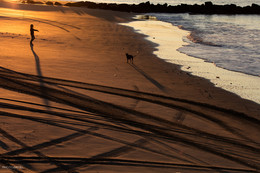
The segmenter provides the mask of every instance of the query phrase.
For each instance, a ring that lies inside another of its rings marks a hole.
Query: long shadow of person
[[[35,53],[33,44],[30,43],[31,50],[35,58],[36,68],[37,74],[39,77],[39,81],[41,89],[42,96],[44,97],[47,93],[47,91],[45,87],[44,81],[42,77],[43,77],[40,64],[40,60],[37,54]],[[43,99],[45,106],[46,104],[47,109],[49,109],[49,101],[47,99]]]

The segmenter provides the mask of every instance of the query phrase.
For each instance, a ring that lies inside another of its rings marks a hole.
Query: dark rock
[[[46,5],[53,5],[53,2],[49,1],[48,2],[47,0]]]
[[[59,2],[55,2],[54,5],[60,6],[63,5]]]
[[[36,1],[32,0],[27,0],[26,3],[31,4],[43,4],[43,2]]]
[[[195,4],[193,5],[183,4],[175,6],[168,5],[167,3],[163,4],[159,4],[155,5],[150,3],[149,1],[138,4],[127,4],[105,3],[98,3],[86,1],[80,1],[82,2],[68,3],[64,5],[66,6],[81,7],[104,9],[118,11],[130,12],[143,13],[155,12],[166,13],[180,13],[201,14],[260,14],[260,6],[256,4],[252,4],[251,6],[241,7],[234,5],[236,4],[222,5],[215,5],[210,1],[208,1],[201,5]],[[29,0],[27,1],[31,1],[33,0]]]

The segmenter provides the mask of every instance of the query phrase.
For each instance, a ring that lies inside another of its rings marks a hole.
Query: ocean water
[[[159,45],[158,51],[154,53],[168,62],[181,65],[183,70],[191,72],[194,75],[208,79],[218,87],[220,87],[237,94],[244,98],[260,103],[260,15],[191,15],[186,13],[184,14],[172,14],[152,13],[147,15],[155,16],[159,21],[168,23],[173,26],[177,26],[188,33],[182,39],[186,43],[178,48],[179,52],[195,59],[182,60],[174,58],[166,51],[166,47],[170,48],[174,42],[164,41],[160,41],[157,39],[149,39]],[[215,4],[223,5],[224,4],[235,4],[239,6],[245,6],[253,4],[260,4],[260,0],[210,0]],[[159,3],[162,4],[166,3],[170,5],[189,4],[203,4],[206,0],[150,0],[150,2],[155,4]],[[136,4],[147,1],[141,0],[91,0],[95,2],[120,3]],[[131,26],[152,38],[155,37],[146,31],[151,30],[151,28],[138,28],[139,24]],[[144,24],[146,26],[153,27],[153,25]],[[160,33],[161,29],[158,29],[156,34]],[[161,23],[160,25],[165,25]],[[173,27],[172,29],[177,29]]]
[[[136,32],[147,35],[146,39],[157,44],[156,51],[152,52],[156,55],[167,62],[175,64],[180,65],[182,70],[190,73],[193,75],[201,77],[207,79],[211,82],[217,87],[219,87],[236,94],[243,98],[248,99],[260,104],[260,77],[255,75],[250,75],[245,73],[237,72],[219,67],[213,62],[201,58],[189,55],[179,50],[183,49],[189,51],[191,46],[193,43],[187,37],[193,32],[181,29],[177,26],[175,26],[170,23],[157,20],[136,20],[129,23],[121,24],[134,28]],[[200,50],[207,51],[202,48],[198,49],[195,46],[193,51],[199,54],[204,54]],[[209,54],[204,57],[213,56],[217,53],[213,51]],[[228,59],[228,56],[222,53],[223,59]],[[202,44],[200,43],[194,43],[197,44]]]
[[[194,75],[209,79],[215,86],[220,87],[226,90],[234,93],[244,98],[260,103],[260,15],[191,15],[186,13],[184,14],[148,14],[156,17],[160,21],[165,22],[189,32],[189,34],[183,37],[183,42],[187,43],[176,49],[180,52],[194,58],[189,58],[182,60],[167,55],[170,53],[163,53],[162,49],[159,48],[160,53],[157,51],[157,55],[163,59],[171,63],[182,65],[182,70],[187,71]],[[163,41],[159,43],[160,46],[167,47],[166,42]],[[173,43],[168,42],[169,45]]]
[[[160,33],[160,29],[151,34],[151,29],[147,28],[139,28],[139,25],[132,26],[137,29],[142,33],[150,36],[150,40],[159,44],[158,51],[153,52],[159,57],[168,62],[180,65],[182,66],[182,70],[187,71],[194,75],[208,79],[216,86],[234,93],[244,98],[260,103],[260,15],[191,15],[186,13],[184,14],[172,14],[152,13],[148,15],[154,16],[160,21],[171,24],[189,32],[182,38],[185,43],[177,49],[181,53],[187,55],[187,57],[183,57],[179,55],[180,58],[172,56],[170,52],[168,51],[175,42],[163,39],[152,39],[155,33]],[[221,4],[228,4],[233,3],[241,6],[253,3],[259,4],[259,1],[217,1]],[[146,27],[154,27],[150,25],[145,24]],[[157,25],[163,25],[162,23]]]
[[[185,38],[185,41],[190,44],[179,49],[180,52],[187,54],[191,56],[203,59],[207,61],[215,63],[219,67],[234,71],[257,76],[260,76],[260,15],[200,15],[178,14],[166,14],[157,13],[148,15],[156,16],[158,20],[170,23],[175,26],[179,26],[183,29],[191,32],[189,39]],[[260,4],[260,0],[211,0],[215,4],[235,4],[241,6],[251,5],[253,3]],[[160,3],[167,3],[173,5],[184,3],[189,4],[203,4],[206,0],[150,0],[150,2],[155,4]],[[108,0],[92,0],[98,2],[134,3],[144,2],[142,0],[135,0],[131,1],[121,0],[116,0],[112,1]]]
[[[190,36],[183,39],[189,44],[183,47],[179,48],[179,51],[188,55],[206,60],[206,61],[215,63],[219,67],[233,71],[244,73],[257,76],[260,76],[260,15],[200,15],[178,14],[149,14],[157,17],[161,21],[168,22],[176,26],[180,26],[182,29],[190,31]]]

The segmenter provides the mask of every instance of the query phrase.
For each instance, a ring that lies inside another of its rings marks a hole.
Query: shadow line
[[[36,67],[37,75],[39,76],[39,80],[38,78],[40,85],[42,94],[44,95],[47,94],[47,91],[46,91],[44,82],[42,77],[43,77],[40,64],[40,60],[38,56],[35,52],[33,46],[33,44],[30,44],[31,50],[35,58]],[[49,102],[48,100],[43,98],[43,101],[46,106],[47,109],[51,108],[49,106]]]
[[[81,82],[55,78],[46,77],[42,77],[45,83],[65,86],[89,90],[116,95],[138,99],[158,104],[169,107],[176,108],[176,104],[169,103],[172,102],[170,101],[183,103],[201,107],[204,109],[209,109],[217,111],[224,113],[232,118],[237,118],[243,121],[246,121],[252,125],[259,128],[258,124],[260,124],[260,120],[254,117],[248,115],[242,112],[239,112],[232,109],[228,109],[205,103],[179,98],[160,95],[152,93],[136,91],[126,89],[111,87],[107,86]],[[0,66],[0,72],[2,77],[5,76],[10,79],[10,78],[19,79],[30,81],[35,81],[39,79],[39,77],[35,75],[27,74],[11,70]],[[191,109],[188,109],[186,105],[186,107],[180,107],[179,106],[180,110],[191,111]],[[197,114],[200,112],[190,112]]]
[[[163,86],[158,82],[150,76],[147,74],[141,69],[135,65],[134,64],[130,64],[135,70],[141,74],[148,80],[153,84],[159,89],[163,91],[164,92],[166,92],[166,88]]]
[[[172,122],[170,122],[164,119],[140,112],[131,110],[127,108],[117,105],[97,100],[90,99],[86,98],[70,93],[69,93],[48,87],[48,95],[43,95],[40,92],[40,87],[34,83],[30,83],[23,81],[7,79],[2,76],[0,80],[5,81],[1,85],[6,88],[28,94],[50,99],[50,100],[69,105],[76,107],[80,109],[98,113],[103,114],[102,116],[109,119],[111,118],[116,121],[135,127],[143,129],[150,132],[150,135],[161,137],[173,142],[179,142],[211,153],[222,157],[226,159],[231,160],[249,167],[257,169],[259,168],[253,161],[246,158],[237,157],[232,153],[227,152],[222,149],[223,145],[227,142],[233,146],[239,147],[236,152],[242,148],[247,150],[251,150],[250,154],[258,152],[256,149],[229,139],[225,137],[209,134],[205,132],[182,125],[178,125]],[[181,128],[181,130],[187,130],[193,132],[198,135],[195,139],[190,139],[190,137],[183,137],[170,131],[174,126]],[[217,148],[206,142],[199,140],[197,140],[203,136],[206,137],[208,141],[210,139],[216,140],[213,142],[219,141],[219,147]],[[99,134],[95,133],[88,132],[89,134],[94,135],[98,137],[123,143],[123,141]],[[135,117],[138,117],[144,120],[151,120],[155,123],[157,123],[157,126],[149,123],[141,122],[131,119]],[[60,127],[78,131],[81,129],[74,128],[70,126],[66,126],[61,124],[55,123],[55,125]],[[8,116],[19,116],[12,114],[2,112]],[[38,121],[43,123],[47,123],[47,122],[42,120],[37,119]],[[167,127],[168,128],[158,126],[159,124]],[[53,122],[48,122],[48,123],[54,125]],[[36,119],[32,117],[29,118],[36,120]]]
[[[0,147],[5,150],[9,150],[10,147],[4,142],[0,140]]]
[[[6,131],[1,128],[0,129],[0,133],[5,137],[11,141],[24,148],[28,148],[28,146],[24,143],[15,137],[10,134]],[[48,162],[50,162],[54,164],[59,167],[61,167],[61,169],[66,170],[64,167],[63,163],[57,162],[51,158],[50,158],[42,153],[38,151],[33,151],[31,152],[39,156],[39,158],[46,160],[48,160]],[[35,167],[34,169],[30,164],[26,163],[23,163],[23,166],[33,171],[35,171]],[[3,154],[2,157],[4,156]]]
[[[64,157],[50,157],[60,162],[69,164],[74,163],[85,163],[89,165],[109,165],[126,166],[143,167],[164,168],[168,169],[169,168],[180,168],[190,170],[207,170],[211,169],[216,171],[220,170],[232,172],[258,172],[257,170],[242,168],[237,168],[217,166],[196,165],[190,164],[175,163],[167,162],[154,162],[150,161],[134,160],[123,159],[103,158],[84,158]],[[7,160],[8,158],[10,162],[15,163],[19,160],[23,160],[23,162],[28,163],[46,163],[46,161],[41,158],[37,157],[11,157],[13,158],[6,157]]]
[[[67,104],[74,106],[80,109],[89,111],[102,114],[101,116],[107,118],[108,118],[113,115],[109,115],[112,112],[102,112],[107,110],[99,110],[96,106],[100,107],[101,101],[93,100],[86,100],[86,98],[84,98],[74,95],[73,96],[68,93],[64,93],[58,90],[53,90],[55,89],[48,88],[49,95],[45,95],[43,96],[39,93],[35,93],[31,92],[26,89],[27,91],[20,90],[23,88],[17,87],[21,89],[19,89],[20,92],[24,92],[28,94],[36,95],[44,98],[48,97],[47,98],[60,103]],[[206,135],[208,137],[216,139],[223,141],[223,138],[225,142],[229,141],[233,144],[237,144],[237,140],[236,142],[227,138],[225,138],[203,132],[197,129],[190,128],[186,126],[182,126],[175,124],[177,123],[170,122],[160,118],[136,111],[131,110],[126,108],[103,102],[101,102],[105,105],[110,107],[114,110],[113,117],[115,121],[123,122],[129,125],[134,125],[136,128],[136,126],[141,127],[141,129],[148,127],[151,130],[148,124],[142,123],[141,124],[135,121],[128,119],[128,121],[125,121],[125,115],[123,119],[121,118],[122,114],[115,116],[116,109],[120,109],[121,111],[130,113],[137,116],[138,117],[142,117],[143,119],[147,119],[155,121],[160,124],[164,126],[166,125],[172,127],[177,125],[178,127],[182,127],[182,130],[186,130],[195,132]],[[27,87],[36,89],[41,87],[34,85],[30,84],[30,86],[27,82]],[[5,84],[10,87],[12,84],[5,80]],[[156,126],[156,128],[163,128],[160,126]],[[70,98],[64,98],[65,95]],[[85,102],[85,105],[84,103],[80,104],[79,103],[81,102]],[[84,106],[88,104],[88,107]],[[78,104],[73,104],[77,102]],[[62,93],[62,97],[60,97],[61,95]]]

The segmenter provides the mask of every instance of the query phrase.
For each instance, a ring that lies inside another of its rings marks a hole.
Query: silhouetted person
[[[39,33],[39,31],[33,28],[33,24],[31,24],[30,27],[31,39],[30,43],[32,44],[33,40],[35,39],[34,32],[34,31],[38,31]]]

